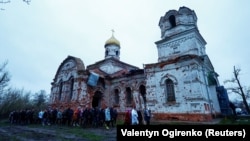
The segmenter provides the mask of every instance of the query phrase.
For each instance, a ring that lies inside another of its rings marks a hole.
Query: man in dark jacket
[[[144,110],[144,119],[146,123],[146,125],[150,125],[151,114],[151,110],[148,108]]]

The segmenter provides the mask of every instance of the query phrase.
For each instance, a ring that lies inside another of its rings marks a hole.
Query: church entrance
[[[92,102],[92,107],[95,108],[96,107],[101,108],[101,107],[102,93],[100,91],[96,91],[93,97]]]

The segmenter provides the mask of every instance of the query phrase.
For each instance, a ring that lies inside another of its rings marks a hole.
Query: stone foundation
[[[170,121],[184,121],[201,122],[208,122],[212,120],[213,119],[212,115],[208,114],[177,114],[161,113],[152,113],[152,117],[151,121],[153,122],[154,121],[165,121],[163,120]],[[125,114],[126,113],[119,113],[118,120],[124,120]]]

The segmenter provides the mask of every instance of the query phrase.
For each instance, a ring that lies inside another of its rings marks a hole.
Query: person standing
[[[124,123],[124,125],[131,125],[131,120],[132,122],[131,117],[131,111],[129,110],[127,110],[125,114]]]
[[[43,117],[44,111],[42,110],[40,110],[38,114],[39,123],[43,124]]]
[[[106,129],[109,129],[111,119],[110,108],[107,106],[105,109],[105,121]]]
[[[143,125],[143,119],[141,110],[138,109],[137,111],[138,117],[138,123],[139,125]]]
[[[62,114],[62,110],[60,108],[57,113],[56,120],[56,124],[61,125],[62,123],[62,116],[63,118]]]
[[[111,117],[111,125],[112,127],[116,126],[116,120],[118,115],[117,110],[115,107],[111,107],[110,109]]]
[[[151,114],[151,110],[148,108],[144,110],[144,119],[146,123],[146,125],[150,125]]]
[[[46,108],[43,113],[42,120],[42,124],[43,126],[48,125],[48,116],[49,118],[48,114],[48,110]]]
[[[67,112],[66,110],[67,121],[67,125],[70,126],[72,125],[72,120],[74,112],[73,108],[72,110],[71,107],[68,107]]]
[[[136,109],[135,108],[134,106],[131,111],[131,124],[134,125],[138,125],[139,123],[138,118],[138,114]]]

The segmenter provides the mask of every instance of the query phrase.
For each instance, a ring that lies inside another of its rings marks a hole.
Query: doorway
[[[92,103],[92,107],[95,108],[96,107],[101,108],[101,107],[102,93],[100,91],[96,91],[93,97]]]

